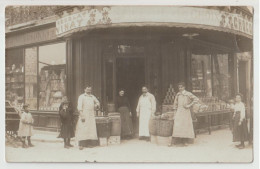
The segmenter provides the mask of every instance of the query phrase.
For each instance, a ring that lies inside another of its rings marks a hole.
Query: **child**
[[[65,101],[61,103],[60,109],[59,113],[61,122],[61,129],[59,137],[60,137],[64,139],[64,148],[69,148],[74,146],[70,144],[70,140],[73,136],[74,137],[73,120],[73,116],[71,107],[68,101]]]
[[[33,126],[32,126],[34,121],[32,116],[30,112],[29,111],[29,105],[27,104],[26,103],[23,107],[24,111],[21,113],[21,117],[19,125],[18,136],[20,136],[22,139],[22,147],[24,148],[31,147],[35,146],[31,143],[31,138],[33,130]],[[25,142],[27,136],[28,144],[27,146]]]
[[[247,141],[248,141],[248,131],[246,117],[245,108],[244,103],[241,102],[242,98],[241,94],[237,94],[235,99],[234,112],[233,118],[234,122],[233,131],[233,142],[241,141],[239,142],[242,142],[238,145],[235,146],[240,149],[246,148],[245,147],[244,142]]]

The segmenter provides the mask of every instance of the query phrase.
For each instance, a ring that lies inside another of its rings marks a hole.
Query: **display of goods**
[[[99,140],[99,145],[102,146],[107,146],[108,145],[108,141],[107,137],[100,137]]]
[[[172,136],[168,137],[165,137],[157,136],[157,144],[163,146],[167,146],[172,143]]]
[[[108,145],[115,145],[120,144],[120,136],[110,136],[108,139]]]
[[[171,105],[162,105],[162,113],[168,112],[173,110],[173,104]]]
[[[159,119],[150,118],[149,123],[149,131],[150,135],[158,136],[157,135],[157,129],[159,126]]]
[[[119,114],[117,115],[113,115],[112,117],[110,113],[107,115],[109,116],[109,120],[111,123],[111,128],[110,132],[111,136],[120,136],[121,134],[121,119]]]
[[[111,122],[110,122],[108,117],[96,117],[96,119],[97,133],[98,137],[109,137],[110,135],[111,126]]]
[[[157,129],[157,136],[167,137],[172,136],[173,129],[173,125],[174,121],[172,120],[159,120],[159,127]]]
[[[174,100],[175,92],[173,87],[170,83],[170,85],[166,93],[166,95],[164,99],[163,104],[169,105],[167,104],[173,104]]]
[[[157,136],[153,135],[150,136],[151,140],[152,145],[153,144],[157,144]]]
[[[115,104],[109,103],[107,105],[107,111],[110,112],[115,112]]]

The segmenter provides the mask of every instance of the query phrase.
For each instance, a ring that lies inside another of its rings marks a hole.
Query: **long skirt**
[[[246,119],[243,120],[241,124],[242,125],[239,125],[240,117],[240,112],[236,112],[233,123],[233,142],[244,141],[248,141],[248,134],[249,136],[248,132],[247,123]]]
[[[75,136],[74,131],[73,125],[71,124],[62,124],[61,127],[61,129],[59,137],[62,138],[73,138]]]
[[[126,136],[130,136],[133,135],[133,127],[132,120],[130,116],[130,111],[128,107],[120,107],[118,110],[119,114],[120,112],[121,124],[121,135],[122,137]]]

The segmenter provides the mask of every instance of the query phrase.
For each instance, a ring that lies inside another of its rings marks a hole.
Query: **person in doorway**
[[[73,114],[70,102],[67,99],[67,97],[63,97],[63,101],[60,106],[59,111],[60,118],[61,122],[61,129],[59,137],[64,139],[64,148],[69,148],[74,146],[70,144],[70,139],[74,137],[73,120]]]
[[[173,137],[178,139],[180,143],[184,146],[186,146],[188,142],[189,139],[194,139],[195,137],[191,113],[190,109],[193,104],[199,101],[199,100],[196,96],[189,92],[185,90],[185,83],[181,82],[178,85],[179,92],[177,93],[175,98],[173,107],[174,111],[174,116]],[[171,144],[168,145],[171,146]]]
[[[150,140],[149,125],[149,121],[151,116],[154,115],[154,114],[156,110],[156,101],[154,95],[148,92],[148,88],[145,86],[143,87],[142,88],[142,94],[139,98],[138,104],[136,109],[137,115],[138,118],[139,116],[139,139],[141,140],[145,140],[149,141]]]
[[[117,110],[120,114],[121,120],[121,138],[124,139],[130,139],[133,135],[133,126],[131,116],[130,108],[130,104],[128,99],[125,95],[125,92],[122,88],[119,92],[119,95],[116,100]]]
[[[235,100],[234,110],[233,119],[234,123],[233,130],[233,142],[238,142],[239,140],[240,144],[235,146],[240,149],[246,148],[245,147],[244,142],[247,141],[248,141],[248,132],[246,116],[245,110],[245,106],[243,102],[240,100],[242,100],[242,96],[241,94],[237,94]]]
[[[31,143],[31,137],[33,134],[33,126],[32,126],[34,121],[29,109],[29,105],[27,104],[26,103],[23,107],[24,110],[23,111],[21,114],[20,123],[19,122],[18,136],[20,136],[22,140],[22,147],[24,148],[31,147],[35,146]],[[26,139],[27,137],[28,145],[25,143]]]
[[[85,148],[83,147],[92,147],[96,145],[98,139],[97,135],[97,131],[95,117],[95,109],[97,109],[100,105],[99,101],[97,99],[93,94],[92,96],[92,88],[88,85],[85,89],[85,93],[79,96],[77,108],[79,112],[79,116],[76,128],[76,132],[75,134],[76,138],[79,142],[79,149],[81,150]]]

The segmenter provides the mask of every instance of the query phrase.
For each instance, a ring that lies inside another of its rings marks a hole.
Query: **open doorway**
[[[138,131],[138,120],[136,114],[136,108],[138,101],[139,97],[141,94],[141,88],[145,83],[145,59],[141,57],[129,57],[125,58],[117,58],[116,61],[116,81],[117,91],[122,88],[125,89],[125,93],[129,100],[131,108],[130,107],[132,114],[132,119],[135,133],[139,132]]]

